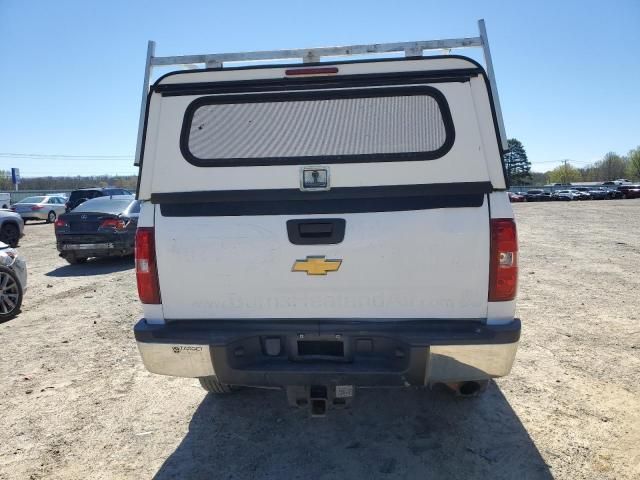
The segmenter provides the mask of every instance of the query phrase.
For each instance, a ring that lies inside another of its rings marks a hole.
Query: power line
[[[596,160],[592,161],[584,160],[580,161],[565,159],[561,159],[563,160],[556,160],[538,161],[534,161],[530,162],[533,164],[550,163],[556,163],[560,164],[566,162],[564,161],[574,164],[592,164],[598,161]]]
[[[38,159],[66,159],[73,160],[71,159],[82,160],[108,160],[112,161],[117,160],[117,161],[134,160],[134,155],[100,155],[92,154],[82,155],[60,154],[46,154],[22,153],[0,152],[0,157],[5,158],[15,158]]]

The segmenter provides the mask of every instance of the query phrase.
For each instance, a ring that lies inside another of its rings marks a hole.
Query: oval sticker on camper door
[[[303,167],[301,170],[300,189],[304,191],[330,190],[329,167]]]

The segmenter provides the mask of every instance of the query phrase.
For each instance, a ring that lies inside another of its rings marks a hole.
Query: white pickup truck
[[[463,395],[479,391],[490,378],[506,375],[511,370],[520,334],[520,321],[514,317],[517,282],[517,236],[502,163],[504,139],[493,79],[478,62],[458,55],[422,56],[422,49],[482,45],[488,51],[482,24],[480,37],[432,42],[179,57],[154,57],[151,43],[147,66],[203,62],[210,68],[171,72],[159,78],[148,91],[141,131],[139,199],[143,200],[136,240],[136,273],[144,314],[133,330],[146,369],[159,374],[199,378],[204,388],[215,393],[228,393],[236,386],[284,388],[290,402],[322,415],[328,406],[348,404],[357,387],[455,385]],[[321,56],[405,50],[407,57],[319,62]],[[301,56],[307,63],[232,67],[220,62]]]

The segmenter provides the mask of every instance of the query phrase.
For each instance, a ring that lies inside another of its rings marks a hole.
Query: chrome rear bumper
[[[261,326],[255,321],[176,321],[163,325],[149,324],[143,319],[135,327],[136,340],[145,366],[152,373],[183,377],[202,377],[217,375],[223,383],[252,386],[274,386],[328,384],[371,386],[401,386],[489,379],[508,375],[514,361],[520,334],[520,322],[517,318],[510,324],[491,326],[476,322],[450,320],[444,321],[406,321],[374,323],[333,321],[319,329],[317,322],[286,322],[263,320]],[[341,356],[315,355],[303,356],[298,349],[302,338],[320,345],[341,342]],[[265,339],[277,340],[277,349],[268,353],[265,349]]]
[[[480,380],[505,376],[511,371],[518,345],[518,342],[503,344],[469,345],[434,346],[430,348],[428,383],[441,382],[447,383],[461,381]]]

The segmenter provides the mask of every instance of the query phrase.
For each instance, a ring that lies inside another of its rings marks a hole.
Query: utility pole
[[[569,183],[568,180],[567,159],[563,161],[564,166],[563,171],[563,181],[562,183],[566,185],[567,184]]]

